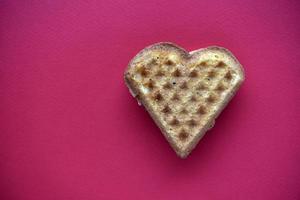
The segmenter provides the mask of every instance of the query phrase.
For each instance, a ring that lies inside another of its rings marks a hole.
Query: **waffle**
[[[190,53],[179,47],[171,43],[158,43],[145,48],[139,52],[130,62],[124,74],[125,82],[133,96],[137,99],[139,104],[144,106],[149,113],[179,157],[184,158],[189,154],[208,130],[213,127],[216,118],[234,95],[245,78],[242,67],[236,58],[227,50],[223,48],[214,46],[205,48],[190,52]]]

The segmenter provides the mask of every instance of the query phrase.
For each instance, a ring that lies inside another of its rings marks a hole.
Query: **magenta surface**
[[[300,200],[300,63],[300,2],[295,0],[263,1],[256,0],[242,1],[107,1],[28,1],[1,0],[0,8],[0,200],[42,200],[65,199],[79,200],[120,199],[208,199],[212,200],[229,199]],[[230,49],[245,68],[246,80],[237,94],[218,119],[214,128],[207,133],[187,160],[178,159],[148,115],[130,95],[123,81],[123,72],[129,61],[137,52],[146,46],[161,41],[171,41],[190,51],[212,45],[219,45]]]

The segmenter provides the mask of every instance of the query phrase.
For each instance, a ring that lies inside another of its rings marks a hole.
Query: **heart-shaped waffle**
[[[238,89],[244,79],[244,75],[242,67],[236,58],[227,50],[223,48],[214,46],[205,48],[190,52],[190,53],[179,47],[171,43],[158,43],[145,48],[139,52],[129,64],[125,74],[125,81],[132,95],[137,98],[138,102],[144,106],[160,129],[165,137],[178,155],[182,158],[186,157],[196,145],[206,132],[214,125],[214,121]]]

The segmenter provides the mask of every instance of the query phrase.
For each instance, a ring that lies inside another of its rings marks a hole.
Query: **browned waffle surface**
[[[147,49],[137,55],[130,64],[125,74],[125,78],[131,90],[137,95],[141,102],[146,108],[159,126],[179,156],[184,157],[189,153],[194,146],[213,122],[215,118],[235,91],[240,82],[243,80],[243,73],[236,60],[226,52],[217,48],[206,49],[197,51],[190,54],[179,48],[171,46],[167,47],[158,45]]]

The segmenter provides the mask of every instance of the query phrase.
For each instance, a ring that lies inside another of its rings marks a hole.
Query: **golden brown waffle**
[[[125,73],[125,81],[132,95],[137,98],[138,102],[143,105],[150,114],[179,157],[185,158],[188,155],[205,133],[209,129],[213,126],[215,119],[233,96],[244,79],[244,75],[242,67],[235,57],[226,49],[219,47],[210,47],[198,50],[188,53],[183,49],[171,43],[158,43],[144,49],[136,55],[130,63]]]

